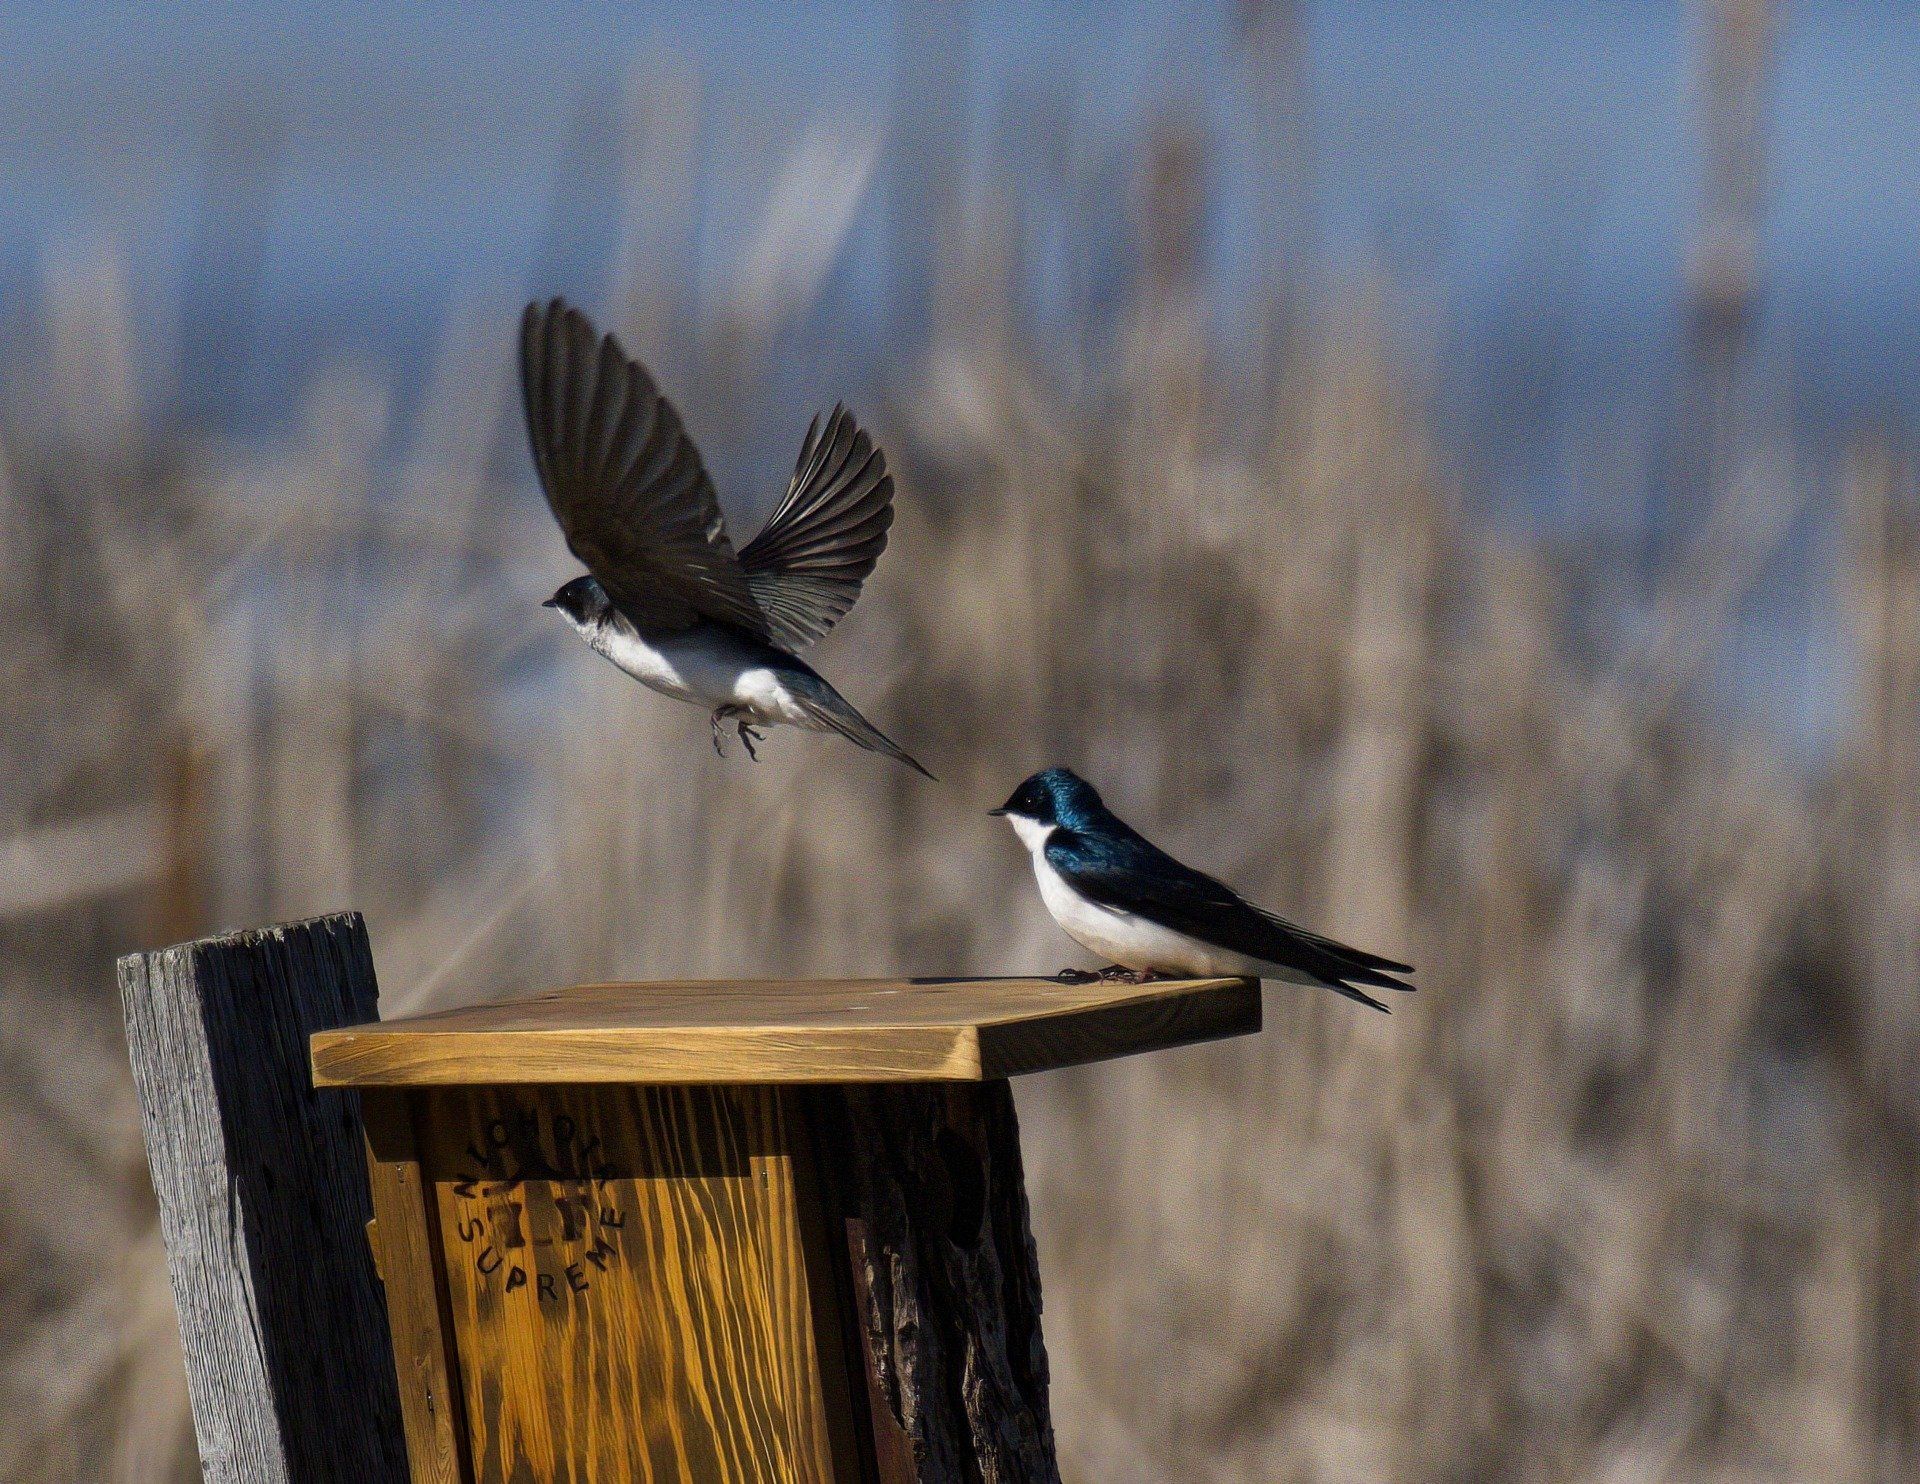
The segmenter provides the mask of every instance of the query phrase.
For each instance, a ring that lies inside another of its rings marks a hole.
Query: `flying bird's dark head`
[[[611,602],[601,585],[593,577],[584,575],[570,581],[543,603],[543,607],[556,609],[578,629],[594,628],[607,617],[611,609]]]
[[[1098,791],[1067,768],[1055,767],[1031,775],[1018,786],[1004,804],[989,813],[1016,821],[1026,820],[1041,826],[1076,827],[1105,811]]]

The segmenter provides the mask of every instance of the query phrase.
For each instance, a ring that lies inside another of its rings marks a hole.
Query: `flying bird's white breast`
[[[626,673],[651,688],[674,699],[712,705],[722,704],[722,693],[731,690],[731,683],[718,666],[717,658],[675,636],[651,643],[626,625],[609,624],[583,633],[590,646]]]
[[[1202,977],[1223,976],[1274,977],[1274,968],[1166,927],[1141,916],[1095,903],[1081,894],[1047,860],[1044,847],[1058,827],[1012,814],[1007,818],[1030,853],[1042,900],[1054,920],[1067,934],[1089,950],[1127,968]]]
[[[812,720],[793,698],[779,673],[764,662],[763,654],[718,625],[704,625],[649,640],[625,623],[607,624],[586,635],[591,646],[627,674],[660,693],[710,709],[731,705],[766,723],[813,726]]]

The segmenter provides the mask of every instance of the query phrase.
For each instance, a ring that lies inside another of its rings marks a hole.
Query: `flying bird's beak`
[[[557,597],[550,597],[547,599],[543,600],[540,606],[550,609],[556,608],[560,605]]]
[[[1007,815],[1009,811],[1004,807],[997,807],[987,811],[988,815],[994,817],[1003,817]]]

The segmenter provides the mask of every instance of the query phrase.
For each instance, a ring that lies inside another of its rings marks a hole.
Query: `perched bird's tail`
[[[1386,1013],[1389,1007],[1357,986],[1412,992],[1416,987],[1405,979],[1415,972],[1410,965],[1357,949],[1301,927],[1255,906],[1253,910],[1283,937],[1284,950],[1270,955],[1276,966],[1290,971],[1289,976],[1305,977],[1344,996]]]
[[[931,781],[938,781],[924,766],[867,720],[826,681],[809,670],[805,675],[786,677],[790,691],[810,717],[821,729],[834,731],[860,745],[904,764]]]

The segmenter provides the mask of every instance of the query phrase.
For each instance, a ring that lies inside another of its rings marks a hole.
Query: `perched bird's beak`
[[[540,606],[551,609],[559,607],[559,601],[557,597],[550,597],[542,602]]]
[[[987,811],[988,815],[992,817],[1003,817],[1007,815],[1009,811],[1004,807],[997,807]]]

